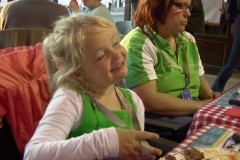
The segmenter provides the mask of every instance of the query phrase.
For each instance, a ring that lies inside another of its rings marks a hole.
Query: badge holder
[[[189,68],[188,66],[186,54],[185,53],[183,57],[184,63],[184,73],[186,77],[186,89],[183,90],[182,95],[182,99],[188,100],[192,100],[192,98],[190,90],[190,77]]]
[[[190,77],[187,73],[186,76],[186,82],[187,86],[186,84],[186,89],[183,90],[182,95],[182,99],[187,100],[192,100],[192,98],[189,85],[190,85]]]
[[[192,100],[192,98],[191,93],[189,88],[185,88],[187,89],[183,90],[182,95],[182,99],[188,100]]]

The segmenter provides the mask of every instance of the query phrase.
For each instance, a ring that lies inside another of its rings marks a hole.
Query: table
[[[228,100],[231,98],[240,99],[240,95],[235,93],[237,92],[237,91],[240,87],[240,83],[238,83],[220,97],[219,98],[203,107],[194,114],[193,119],[188,132],[188,135],[190,135],[194,133],[199,129],[202,127],[212,123],[214,124],[223,125],[227,125],[234,126],[240,128],[240,118],[236,118],[225,115],[227,114],[225,113],[235,107],[228,104]]]
[[[239,128],[234,126],[222,125],[221,126],[214,124],[209,124],[207,125],[202,127],[196,132],[192,134],[187,136],[185,140],[179,144],[172,150],[168,153],[166,154],[173,155],[177,153],[190,147],[198,146],[196,144],[197,141],[201,140],[206,142],[207,141],[206,135],[204,138],[203,135],[206,134],[204,135],[209,134],[210,129],[213,129],[213,127],[222,130],[220,129],[226,130],[224,131],[229,133],[225,134],[224,132],[224,136],[220,136],[222,137],[217,139],[213,140],[212,136],[211,139],[208,138],[209,141],[213,141],[210,143],[214,143],[215,145],[213,146],[222,146],[222,143],[225,143],[233,134],[234,133],[239,130]],[[212,146],[210,145],[203,145],[206,146]],[[213,134],[216,135],[216,133]],[[223,133],[221,133],[222,135],[223,135]],[[216,143],[217,141],[217,145]],[[201,146],[200,144],[199,146]],[[229,136],[226,136],[227,135]]]

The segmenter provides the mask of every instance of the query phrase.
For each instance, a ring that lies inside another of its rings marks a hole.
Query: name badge
[[[187,88],[182,92],[182,99],[189,100],[193,99],[192,98],[191,95],[190,90],[191,89]]]

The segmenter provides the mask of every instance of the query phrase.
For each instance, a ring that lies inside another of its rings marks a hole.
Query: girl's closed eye
[[[118,40],[114,42],[113,46],[118,46],[116,45],[120,44],[120,41]]]
[[[106,50],[104,50],[100,53],[102,54],[99,54],[96,60],[97,61],[101,60],[102,59],[107,55],[108,51]]]
[[[120,37],[116,35],[115,35],[113,39],[113,47],[118,46],[116,45],[120,44]]]
[[[97,56],[97,57],[96,61],[100,61],[101,60],[105,57],[106,57],[106,55],[110,52],[111,48],[110,50],[111,46],[110,48],[107,48],[103,49],[102,47],[102,49],[98,51]],[[114,38],[116,39],[112,41],[112,48],[117,46],[120,45],[120,39],[118,38]]]

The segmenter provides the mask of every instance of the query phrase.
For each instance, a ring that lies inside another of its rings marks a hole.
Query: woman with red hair
[[[202,64],[194,37],[189,33],[185,31],[185,28],[188,23],[188,19],[191,15],[191,0],[140,0],[133,16],[133,22],[136,28],[131,31],[121,42],[127,51],[128,55],[128,65],[129,73],[125,80],[127,87],[132,89],[140,96],[144,103],[147,112],[147,116],[158,119],[158,118],[177,123],[187,128],[191,121],[191,115],[218,96],[218,94],[214,93],[204,77],[204,72]],[[160,115],[165,117],[160,117]]]

